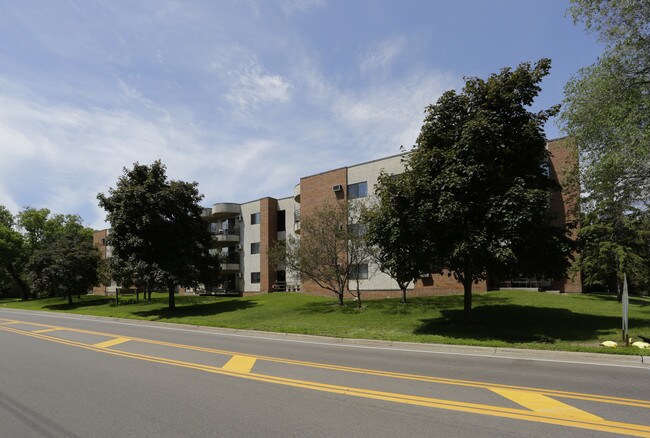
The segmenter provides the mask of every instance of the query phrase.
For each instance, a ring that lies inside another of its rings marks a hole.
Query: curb
[[[63,315],[76,318],[145,326],[172,328],[178,330],[194,331],[234,336],[246,336],[272,340],[288,340],[294,342],[314,343],[361,348],[381,349],[440,354],[478,356],[505,359],[568,362],[604,365],[617,365],[638,366],[650,368],[650,355],[620,355],[601,353],[524,349],[505,347],[492,347],[408,342],[381,340],[333,337],[303,334],[258,331],[246,329],[236,329],[133,319],[69,313],[7,308],[0,308],[2,310],[40,314],[50,316]]]

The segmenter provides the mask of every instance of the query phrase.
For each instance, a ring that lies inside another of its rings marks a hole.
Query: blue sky
[[[0,202],[15,213],[26,206],[50,208],[54,213],[79,213],[89,227],[104,228],[105,213],[97,206],[96,195],[113,187],[123,168],[160,159],[167,165],[169,178],[198,182],[206,207],[216,202],[244,202],[265,196],[288,197],[301,176],[398,153],[400,145],[411,146],[419,133],[425,105],[435,102],[444,90],[462,88],[464,75],[485,77],[503,67],[550,57],[554,65],[534,108],[539,110],[562,101],[564,84],[579,69],[593,63],[603,48],[565,15],[569,1],[553,0],[422,0],[222,0],[190,1],[86,0],[0,1]],[[562,134],[553,121],[545,129],[550,139]]]

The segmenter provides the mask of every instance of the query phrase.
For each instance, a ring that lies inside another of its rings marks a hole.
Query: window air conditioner
[[[335,192],[339,192],[342,191],[342,185],[340,184],[336,184],[332,186],[332,190]]]
[[[243,274],[242,273],[238,273],[237,276],[239,278],[243,278]]]
[[[242,250],[243,248],[242,244],[237,244],[236,247],[237,250]]]
[[[238,221],[242,221],[242,217],[243,216],[239,215],[237,217],[236,215],[236,220]]]
[[[430,274],[425,272],[422,272],[419,274],[420,278],[429,278],[430,276]]]

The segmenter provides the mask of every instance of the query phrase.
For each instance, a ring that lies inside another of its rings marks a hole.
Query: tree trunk
[[[73,304],[72,295],[71,291],[70,293],[69,291],[67,294],[68,302],[68,304],[71,305]]]
[[[344,294],[343,291],[339,291],[338,293],[337,291],[338,303],[341,307],[342,306],[344,305],[343,298]]]
[[[361,297],[359,280],[357,278],[356,283],[357,299],[358,305],[358,309],[361,309],[362,305],[361,304]]]
[[[168,286],[169,298],[169,308],[170,310],[174,310],[175,308],[175,294],[174,296],[175,289],[175,285],[170,285],[172,286]]]
[[[136,302],[139,302],[139,298],[140,288],[138,287],[136,287]]]
[[[29,289],[25,282],[22,280],[12,265],[9,262],[5,268],[16,285],[19,289],[21,294],[21,300],[25,301],[29,299]]]
[[[406,296],[407,292],[407,288],[408,284],[404,285],[400,285],[400,288],[402,292],[402,298],[401,302],[402,304],[406,304],[407,302]]]
[[[472,281],[471,276],[468,280],[466,277],[463,281],[464,291],[464,322],[469,325],[472,321],[471,317],[472,303]]]

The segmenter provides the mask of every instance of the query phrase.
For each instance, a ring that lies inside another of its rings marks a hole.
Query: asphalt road
[[[610,436],[617,435],[650,436],[650,365],[637,358],[601,358],[597,355],[495,351],[491,349],[445,347],[253,333],[2,309],[0,313],[0,437],[188,437],[199,436],[222,437],[441,437]]]

